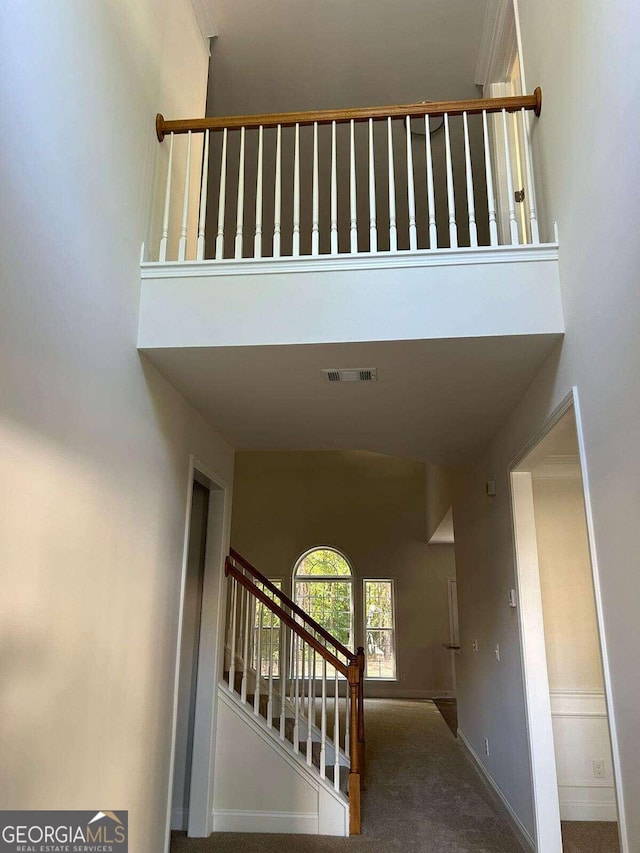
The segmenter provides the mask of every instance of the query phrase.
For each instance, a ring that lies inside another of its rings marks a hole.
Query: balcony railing
[[[542,94],[539,88],[531,96],[418,104],[360,109],[167,121],[158,114],[156,129],[163,151],[157,189],[161,197],[145,260],[175,262],[360,255],[403,252],[420,254],[452,249],[536,244],[540,242],[530,141],[530,113],[540,115]]]

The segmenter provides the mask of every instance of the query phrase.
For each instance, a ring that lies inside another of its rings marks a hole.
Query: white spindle
[[[511,166],[511,158],[506,109],[502,110],[505,157],[509,219],[510,240],[512,245],[519,245],[519,237],[517,220],[515,206],[515,199]]]
[[[174,137],[174,132],[170,133],[170,142],[165,192],[165,196],[163,216],[163,224],[160,243],[159,254],[159,262],[166,262],[168,238],[169,216],[171,189]]]
[[[227,158],[227,138],[228,132],[226,127],[223,132],[221,160],[218,208],[218,217],[215,256],[216,260],[221,260],[224,256],[224,227],[226,196],[226,180]]]
[[[308,766],[312,764],[312,731],[314,712],[314,696],[315,692],[312,679],[312,668],[315,673],[315,651],[309,647],[308,658],[308,697],[307,720],[307,743],[306,758]],[[313,668],[310,661],[313,653]]]
[[[283,623],[281,623],[281,641],[279,663],[280,708],[279,731],[281,740],[285,741],[286,705],[287,685],[286,676],[287,668],[286,664],[287,658],[287,646],[291,644],[291,630]],[[289,634],[289,643],[287,643],[287,634]],[[291,674],[291,668],[289,668],[289,677]]]
[[[318,162],[318,125],[315,121],[313,128],[313,167],[312,190],[312,255],[319,255],[319,185]]]
[[[249,590],[246,590],[244,629],[243,658],[243,675],[241,687],[241,701],[246,702],[247,696],[249,661],[249,644],[251,605],[252,600],[250,596]]]
[[[293,210],[293,249],[292,253],[294,257],[299,256],[300,252],[300,144],[300,126],[296,123],[295,128],[294,155],[294,187]]]
[[[236,580],[232,576],[231,583],[231,611],[230,615],[231,623],[230,663],[229,670],[229,678],[228,682],[230,690],[235,691],[235,665],[236,643],[236,625],[237,603],[237,593],[238,585]]]
[[[483,128],[483,135],[487,194],[490,246],[498,246],[498,233],[496,211],[496,205],[494,192],[490,145],[488,129],[487,114],[486,110],[482,111]]]
[[[449,119],[447,112],[444,115],[445,138],[446,166],[448,209],[449,235],[451,248],[458,248],[458,243],[457,228],[455,214],[455,198],[450,138]]]
[[[430,124],[429,116],[425,115],[425,142],[426,162],[427,184],[428,201],[429,241],[429,249],[436,249],[438,246],[438,241],[435,208],[435,199],[433,173],[433,167],[431,141]]]
[[[533,175],[530,138],[530,123],[528,114],[523,107],[521,113],[522,117],[527,181],[526,188],[526,192],[528,200],[528,209],[532,243],[537,244],[540,242],[539,229],[537,218],[537,212],[535,190]]]
[[[187,145],[187,149],[183,198],[183,204],[181,228],[178,250],[178,260],[183,262],[186,258],[188,221],[189,201],[189,189],[191,166],[191,148],[192,132],[188,130]]]
[[[414,179],[413,160],[411,136],[411,120],[408,115],[405,120],[406,126],[406,145],[407,167],[407,185],[408,201],[409,231],[409,247],[411,251],[417,250],[417,231],[415,201],[415,192]]]
[[[327,674],[326,659],[322,658],[322,663],[321,705],[321,736],[320,759],[320,772],[321,778],[325,778],[326,774],[326,740],[327,718],[326,710],[327,696],[327,682],[326,678]]]
[[[293,740],[293,744],[295,752],[299,752],[299,712],[300,708],[299,695],[298,658],[300,641],[298,635],[294,631],[293,638],[294,659],[293,668],[294,692],[294,717]]]
[[[370,252],[377,252],[377,247],[376,201],[375,172],[374,149],[373,126],[373,120],[369,118],[369,212],[370,234]]]
[[[242,126],[240,134],[240,148],[238,178],[237,201],[236,231],[235,242],[235,258],[240,259],[243,255],[243,231],[244,209],[244,192],[245,170],[245,128]]]
[[[254,696],[254,714],[258,715],[260,712],[260,689],[262,670],[262,636],[263,626],[264,606],[260,603],[255,603],[259,611],[258,624],[258,633],[256,647],[256,670]]]
[[[270,616],[269,625],[269,651],[268,674],[268,690],[267,713],[267,722],[269,727],[271,727],[273,723],[273,637],[273,625],[274,619],[272,611],[269,611]],[[280,682],[282,686],[282,675],[280,672]]]
[[[263,186],[263,126],[259,126],[258,144],[257,167],[256,192],[255,225],[254,248],[254,257],[259,259],[262,255],[262,230]]]
[[[478,242],[477,227],[475,209],[475,202],[470,147],[467,112],[465,111],[463,116],[465,162],[467,197],[470,244],[471,247],[478,247]]]
[[[197,260],[204,260],[205,238],[205,229],[208,189],[209,142],[210,140],[210,132],[207,128],[204,137],[203,160],[202,169],[201,188],[198,227],[198,232],[196,256]]]
[[[282,127],[278,124],[276,138],[275,173],[274,211],[273,258],[280,257],[281,227],[281,194],[282,190],[281,181],[281,145]]]
[[[313,667],[312,690],[311,695],[313,706],[313,724],[315,727],[317,721],[316,702],[315,704],[316,696],[316,653],[314,649],[313,654]]]
[[[339,703],[339,684],[338,671],[336,668],[335,673],[335,690],[334,703],[335,707],[334,726],[334,787],[336,791],[340,789],[340,765],[339,761],[340,743]]]
[[[338,218],[337,195],[337,151],[336,128],[336,122],[333,120],[331,131],[331,210],[330,233],[330,248],[331,254],[338,254]]]
[[[357,217],[356,175],[355,142],[355,137],[354,120],[351,120],[350,125],[350,249],[351,253],[358,253]]]
[[[388,116],[387,123],[388,161],[388,187],[389,209],[389,229],[390,251],[397,251],[397,226],[396,209],[395,186],[395,176],[393,150],[392,129],[392,120]]]

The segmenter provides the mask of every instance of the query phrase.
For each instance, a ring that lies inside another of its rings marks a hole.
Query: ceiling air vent
[[[323,369],[322,371],[325,376],[327,382],[368,382],[377,380],[377,368],[346,368],[344,369]]]

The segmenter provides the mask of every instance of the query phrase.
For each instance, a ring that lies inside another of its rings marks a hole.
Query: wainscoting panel
[[[604,694],[592,692],[551,691],[551,700],[561,819],[577,821],[617,821],[617,815],[608,722]],[[594,766],[594,762],[603,763],[602,771]],[[596,776],[596,769],[604,775]]]

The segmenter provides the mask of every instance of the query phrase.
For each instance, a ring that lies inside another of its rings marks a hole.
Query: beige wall
[[[421,463],[364,452],[243,452],[236,455],[232,533],[232,545],[271,578],[281,577],[288,582],[297,557],[311,546],[327,544],[342,550],[352,562],[356,575],[355,587],[356,625],[361,613],[362,578],[394,578],[396,582],[396,605],[399,681],[395,684],[369,683],[368,695],[422,696],[451,690],[450,656],[440,645],[448,640],[447,577],[456,575],[452,546],[426,546],[425,469]]]
[[[149,216],[153,166],[158,147],[153,116],[204,105],[207,55],[188,0],[159,0],[29,3],[4,2],[0,35],[0,110],[10,131],[0,138],[2,305],[0,312],[0,569],[2,589],[0,608],[0,807],[36,809],[129,809],[130,850],[155,853],[163,849],[168,789],[173,693],[189,456],[192,452],[231,483],[233,452],[172,387],[135,351],[140,286],[139,254]],[[175,74],[187,53],[192,74],[177,87]]]
[[[543,479],[533,474],[533,490],[541,590],[544,612],[544,626],[550,691],[584,691],[602,692],[603,685],[592,577],[584,510],[582,483],[581,478]]]
[[[462,649],[458,683],[460,720],[477,753],[481,755],[487,730],[494,731],[501,747],[486,761],[492,775],[527,828],[533,830],[527,736],[517,624],[504,606],[506,590],[514,586],[513,538],[507,469],[512,459],[533,439],[554,410],[575,385],[579,394],[593,523],[596,564],[602,598],[604,629],[612,686],[611,721],[618,734],[622,792],[626,804],[627,850],[640,849],[640,762],[640,680],[637,675],[637,650],[640,644],[640,574],[638,567],[637,522],[640,503],[640,396],[636,392],[640,357],[638,279],[637,201],[629,188],[640,184],[640,161],[637,155],[640,115],[629,106],[640,89],[640,65],[637,61],[638,5],[631,0],[518,0],[527,91],[540,84],[544,92],[543,112],[533,131],[536,172],[545,219],[544,235],[555,219],[560,235],[560,273],[567,332],[562,346],[553,353],[515,411],[467,477],[454,505]],[[505,666],[489,668],[490,660],[470,659],[466,646],[476,630],[490,637],[498,634],[513,653]],[[497,497],[490,499],[484,496],[484,481],[496,479]]]

